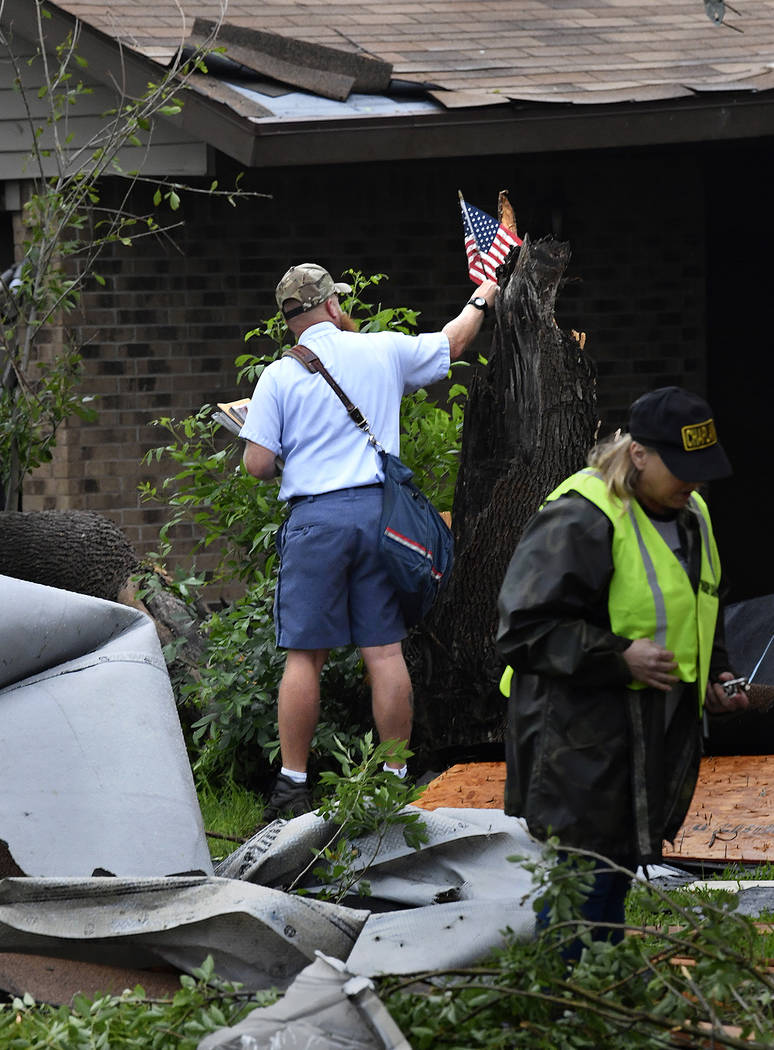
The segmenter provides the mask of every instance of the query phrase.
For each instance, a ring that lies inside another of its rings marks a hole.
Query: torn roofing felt
[[[158,876],[195,870],[210,874],[212,866],[171,684],[154,622],[143,612],[114,602],[0,575],[0,768],[4,777],[0,798],[0,875],[87,877],[98,869],[124,876]]]
[[[271,32],[240,27],[225,23],[218,28],[211,20],[196,18],[187,45],[195,47],[203,47],[217,30],[217,45],[224,48],[228,58],[240,65],[279,82],[342,102],[354,91],[367,94],[385,92],[389,88],[392,72],[392,64],[368,56],[282,36]]]

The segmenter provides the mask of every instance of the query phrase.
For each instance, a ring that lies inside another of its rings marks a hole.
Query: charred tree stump
[[[503,665],[494,648],[497,623],[496,602],[505,571],[523,528],[549,492],[564,478],[583,465],[597,428],[595,371],[583,349],[583,337],[560,330],[554,318],[557,293],[570,256],[569,245],[547,238],[531,243],[527,237],[501,268],[495,328],[488,367],[476,371],[469,391],[452,522],[457,547],[452,578],[428,620],[411,636],[406,649],[415,689],[415,730],[411,746],[424,757],[440,748],[501,740],[505,706],[497,688]]]

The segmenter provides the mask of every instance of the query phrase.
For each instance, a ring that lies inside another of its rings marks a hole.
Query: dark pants
[[[631,884],[631,876],[626,872],[613,871],[605,867],[595,871],[592,889],[581,908],[581,914],[592,926],[591,935],[593,940],[608,940],[615,945],[623,939],[624,933],[623,929],[610,929],[598,924],[613,923],[623,926],[625,918],[625,899]],[[561,956],[568,962],[577,960],[584,946],[581,939],[577,938],[561,949]],[[539,930],[549,927],[548,907],[544,906],[537,915],[536,924]],[[561,851],[557,855],[558,862],[566,863],[569,855]],[[622,866],[629,867],[629,863],[625,861]]]

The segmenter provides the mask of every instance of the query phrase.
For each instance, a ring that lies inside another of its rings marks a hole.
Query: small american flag
[[[464,242],[468,265],[469,276],[476,285],[480,284],[486,279],[496,280],[495,269],[503,262],[512,246],[522,244],[522,240],[491,216],[477,208],[468,204],[460,196],[464,233]]]

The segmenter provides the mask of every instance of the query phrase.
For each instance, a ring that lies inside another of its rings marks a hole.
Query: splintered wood
[[[709,757],[702,759],[699,778],[689,812],[672,845],[664,843],[664,858],[673,862],[701,860],[723,864],[774,861],[774,755]],[[505,763],[456,764],[431,782],[415,805],[430,810],[442,807],[483,809],[504,807]]]
[[[774,861],[774,755],[709,757],[702,760],[699,778],[690,809],[672,847],[664,843],[664,860],[702,860],[720,863],[733,863]]]

